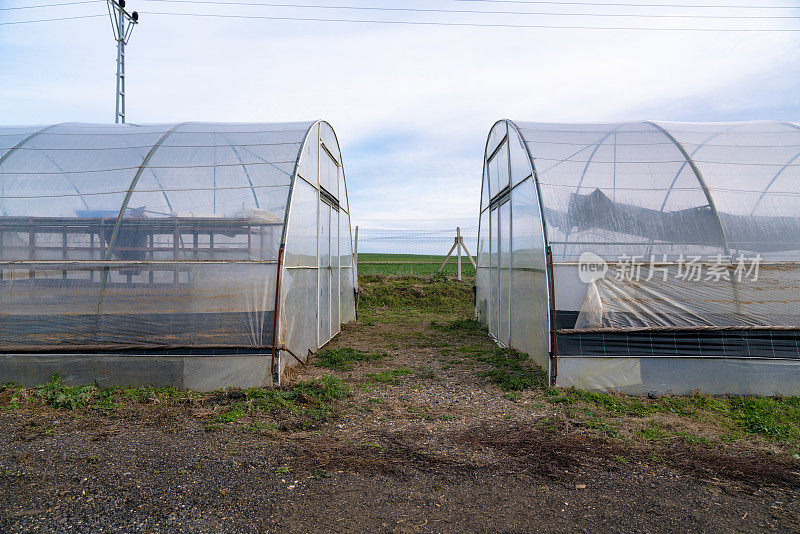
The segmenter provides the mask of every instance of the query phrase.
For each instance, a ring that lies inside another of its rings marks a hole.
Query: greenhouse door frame
[[[341,331],[341,302],[339,245],[340,221],[340,204],[336,197],[324,188],[319,181],[318,235],[318,255],[317,346],[319,349]],[[324,143],[320,141],[319,158],[328,157],[335,164],[337,171],[336,182],[338,186],[341,171],[341,165],[326,147]],[[327,309],[323,309],[323,301],[328,303]],[[323,293],[327,293],[327,299],[322,299]],[[327,243],[323,244],[324,237],[327,237]],[[325,222],[324,214],[328,214]],[[323,230],[327,227],[327,235]],[[336,259],[334,263],[334,252]]]
[[[511,253],[512,217],[511,188],[507,186],[491,200],[489,207],[490,272],[490,332],[500,344],[506,347],[510,345],[511,329]],[[504,269],[506,280],[503,284],[503,273]],[[505,253],[507,261],[501,261]]]

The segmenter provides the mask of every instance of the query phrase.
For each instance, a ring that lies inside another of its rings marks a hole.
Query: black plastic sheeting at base
[[[557,348],[559,356],[613,357],[679,357],[796,359],[800,361],[800,330],[789,329],[779,330],[765,328],[759,329],[643,330],[639,331],[567,332],[559,332],[557,336]]]
[[[257,314],[242,312],[131,314],[110,314],[98,316],[85,314],[65,315],[11,315],[2,317],[0,321],[0,350],[7,352],[95,351],[179,348],[184,355],[194,347],[202,354],[208,347],[222,348],[226,354],[235,348],[264,348],[272,345],[274,311],[268,311]]]

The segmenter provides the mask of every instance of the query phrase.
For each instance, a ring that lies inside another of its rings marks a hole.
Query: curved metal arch
[[[324,122],[319,120],[313,122],[308,128],[304,136],[299,148],[290,182],[284,214],[284,221],[281,238],[281,247],[285,247],[288,227],[295,185],[299,170],[299,164],[306,146],[309,141],[310,134],[314,127]],[[319,133],[316,139],[317,144],[319,142]]]
[[[180,127],[190,123],[184,122],[175,125],[162,135],[160,139],[153,145],[141,164],[132,180],[122,204],[110,239],[106,255],[106,260],[110,260],[117,237],[120,225],[131,197],[140,178],[152,157],[168,137]],[[104,270],[103,283],[101,286],[101,294],[107,278],[108,266]]]
[[[70,123],[59,123],[50,125],[30,134],[5,153],[0,159],[0,167],[15,152],[34,138],[52,128]],[[67,176],[65,172],[55,160],[47,154],[43,152],[43,155],[60,171],[64,174],[64,177],[69,183],[78,195],[85,208],[89,210],[89,207],[76,184]],[[7,215],[7,211],[3,210],[4,215]]]
[[[680,175],[689,163],[688,159],[681,165],[671,183],[660,208],[660,211],[664,211],[667,202]],[[707,145],[710,141],[729,130],[718,132],[713,134],[694,149],[690,155],[692,157],[702,148]]]
[[[492,154],[494,154],[502,143],[505,138],[507,142],[508,132],[508,125],[506,120],[497,120],[492,126],[489,131],[485,144],[483,163],[481,189],[481,195],[479,207],[479,214],[490,208],[494,194],[491,190],[491,183],[489,182],[488,167],[488,162],[490,154],[488,150],[492,133],[499,124],[503,123],[506,128],[506,132],[505,135],[493,150]],[[487,203],[485,208],[480,208],[483,204],[483,190],[484,180],[486,183],[486,189],[488,193]],[[510,151],[509,153],[509,167],[510,165]],[[480,221],[479,223],[479,236],[480,234]],[[511,181],[510,176],[509,178],[509,184]]]
[[[756,201],[749,215],[753,216],[758,206],[765,196],[770,188],[786,169],[794,163],[800,156],[800,152],[797,152],[790,160],[786,162],[765,187]],[[794,123],[788,122],[781,122],[779,123],[800,131],[800,126]]]
[[[610,131],[599,140],[594,143],[594,148],[587,161],[581,174],[576,190],[576,194],[580,192],[585,176],[592,161],[597,152],[602,145],[612,134],[616,134],[626,123],[622,123],[617,125],[614,129]],[[587,147],[593,145],[587,145]]]
[[[153,145],[141,164],[138,168],[124,199],[113,229],[106,253],[106,261],[110,261],[123,217],[135,188],[147,164],[157,150],[169,136],[179,127],[189,123],[185,122],[175,125],[161,136],[161,138]],[[98,294],[97,313],[97,320],[99,325],[106,286],[110,269],[108,265],[104,266],[100,287]]]
[[[506,135],[508,135],[508,121],[504,120],[498,120],[491,127],[487,136],[485,144],[482,169],[481,190],[481,196],[479,206],[478,240],[476,252],[476,266],[479,261],[477,256],[480,252],[481,243],[480,239],[481,233],[481,215],[486,211],[490,212],[491,196],[491,191],[489,190],[488,175],[488,151],[489,141],[491,137],[491,132],[501,123],[506,123]],[[484,183],[486,186],[486,191],[488,195],[486,207],[483,209],[483,201]],[[477,300],[475,306],[475,315],[477,318]],[[490,233],[488,238],[491,239]]]
[[[163,196],[169,210],[172,212],[173,210],[172,204],[169,199],[166,191],[163,185],[156,174],[152,169],[148,168],[156,183],[161,189],[162,196]],[[124,123],[130,126],[137,127],[141,127],[141,125],[134,123]]]
[[[52,128],[63,125],[69,123],[59,123],[57,124],[52,124],[30,134],[20,141],[13,147],[6,152],[0,159],[0,167],[10,156],[13,153],[24,145],[32,139]]]
[[[524,136],[518,126],[513,120],[505,120],[509,127],[509,131],[513,128],[522,144],[528,157],[531,173],[536,190],[542,224],[543,236],[545,245],[549,247],[549,240],[547,234],[547,223],[545,214],[543,201],[538,174],[535,165],[534,160]]]
[[[671,141],[680,152],[694,173],[706,197],[708,204],[712,211],[717,221],[721,233],[722,241],[722,245],[726,255],[730,254],[730,250],[728,244],[725,230],[710,191],[700,171],[682,144],[667,130],[653,121],[643,121],[644,124],[647,124],[661,132],[666,137]]]
[[[311,123],[308,127],[298,150],[290,182],[284,214],[284,222],[282,231],[277,270],[275,296],[275,306],[273,326],[272,372],[274,376],[278,348],[276,348],[279,344],[277,340],[281,326],[282,313],[280,309],[281,298],[280,298],[282,275],[284,268],[283,259],[286,247],[286,242],[292,209],[295,186],[298,176],[300,161],[309,142],[316,142],[319,146],[320,140],[320,129],[323,124],[327,125],[333,133],[337,143],[341,167],[342,177],[346,193],[346,181],[344,173],[344,164],[338,139],[336,132],[327,121],[318,120]],[[357,266],[354,261],[352,267],[353,285],[354,289],[358,289],[357,272]],[[351,255],[353,250],[352,235],[352,228],[348,228],[350,240],[350,247]],[[312,140],[311,133],[317,127],[317,134]],[[347,210],[349,223],[349,201],[348,199]],[[317,173],[319,173],[319,165],[317,165]],[[318,175],[316,180],[318,184]]]
[[[342,173],[342,179],[345,185],[345,192],[346,208],[344,211],[349,214],[349,198],[347,197],[346,180],[344,169],[344,160],[337,134],[333,127],[326,121],[324,120],[319,121],[321,126],[324,125],[330,128],[336,142],[336,146],[338,158],[338,162],[337,163]],[[337,200],[339,201],[340,209],[342,205],[341,192],[340,190]],[[322,142],[321,135],[320,136],[320,142]],[[352,242],[351,244],[351,251],[352,249]]]
[[[589,167],[594,157],[599,149],[608,138],[613,134],[615,135],[626,123],[621,123],[603,136],[602,138],[594,143],[594,148],[587,160],[576,188],[576,194],[579,194],[583,182]],[[566,231],[564,241],[562,258],[566,258],[568,241],[571,230],[571,228]],[[616,143],[615,145],[615,152],[616,150]],[[593,145],[587,145],[587,147]],[[616,166],[615,162],[614,169]]]
[[[255,191],[255,187],[249,172],[236,146],[231,143],[224,134],[220,134],[225,141],[229,143],[229,147],[233,151],[239,162],[244,172],[251,189],[252,196],[253,196],[256,208],[260,209],[260,206],[257,195]]]
[[[545,213],[545,208],[538,174],[530,148],[521,130],[515,122],[511,120],[505,120],[508,126],[509,133],[513,127],[527,154],[531,172],[531,178],[536,191],[540,214],[543,240],[545,247],[545,264],[549,264],[549,268],[545,268],[545,277],[547,292],[549,297],[548,308],[548,331],[553,333],[555,326],[555,322],[556,318],[553,314],[555,300],[554,287],[554,280],[551,280],[551,274],[553,271],[552,256],[546,252],[550,246],[547,227],[547,221]],[[554,348],[552,336],[549,334],[547,343],[549,355],[553,355]],[[552,382],[553,369],[548,369],[548,382]],[[551,360],[550,364],[552,367],[553,363]]]
[[[547,172],[564,163],[572,158],[577,155],[591,147],[603,142],[611,133],[615,133],[624,124],[620,124],[616,129],[609,133],[599,140],[591,143],[587,144],[575,152],[557,162],[543,171],[541,172],[543,173]]]
[[[326,120],[318,120],[311,123],[306,132],[300,145],[291,177],[285,212],[283,230],[281,240],[281,246],[285,245],[294,191],[294,185],[298,176],[300,160],[309,141],[309,135],[315,126],[327,125],[332,131],[337,143],[337,148],[340,161],[339,163],[342,174],[342,179],[345,186],[346,204],[345,212],[350,214],[349,203],[349,197],[346,192],[346,180],[344,168],[344,163],[338,138],[335,130]],[[320,143],[320,136],[318,131],[316,142]],[[316,177],[317,185],[319,182],[319,176]],[[351,252],[352,248],[352,231],[351,233]],[[319,168],[317,165],[317,172],[319,175]]]

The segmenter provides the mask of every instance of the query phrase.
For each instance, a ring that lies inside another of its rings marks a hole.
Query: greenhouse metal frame
[[[97,383],[103,385],[169,385],[198,390],[269,385],[279,382],[285,368],[302,362],[355,318],[356,273],[353,261],[349,208],[341,151],[334,131],[326,121],[290,123],[186,123],[159,125],[104,125],[68,123],[41,127],[0,127],[0,381],[30,385],[45,382],[56,371],[66,383]]]
[[[476,293],[476,315],[500,344],[528,353],[555,385],[641,394],[684,393],[793,395],[800,393],[800,125],[775,121],[724,123],[668,123],[647,121],[597,124],[546,124],[500,120],[491,129],[484,154]]]

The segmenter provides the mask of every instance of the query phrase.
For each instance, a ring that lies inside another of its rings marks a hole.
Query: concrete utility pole
[[[107,0],[107,5],[112,27],[117,45],[117,66],[116,89],[116,106],[115,123],[125,123],[125,47],[131,35],[133,28],[138,22],[139,17],[137,12],[128,13],[125,9],[125,0]]]

